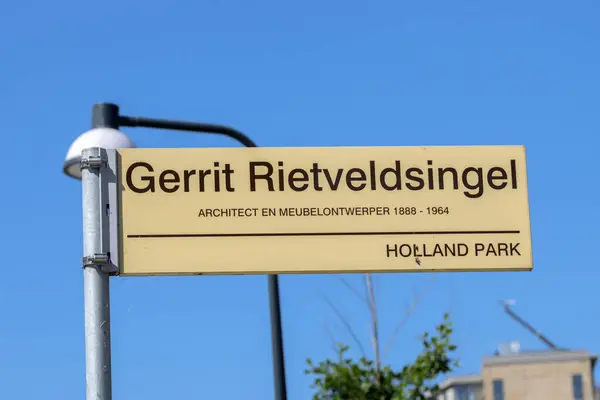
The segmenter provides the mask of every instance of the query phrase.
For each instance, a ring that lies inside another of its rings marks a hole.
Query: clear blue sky
[[[482,357],[492,353],[500,342],[518,339],[526,349],[541,347],[537,340],[502,313],[498,300],[517,298],[517,310],[560,345],[600,352],[598,306],[599,175],[598,171],[600,67],[600,4],[596,1],[385,1],[241,1],[45,1],[5,2],[0,13],[0,106],[4,141],[0,233],[4,272],[0,281],[0,397],[56,400],[84,398],[84,357],[80,182],[63,177],[60,167],[70,142],[89,127],[91,104],[102,101],[117,102],[125,114],[226,123],[244,131],[263,146],[523,144],[527,145],[535,270],[530,273],[461,273],[429,275],[382,275],[377,278],[385,339],[404,314],[413,289],[429,289],[387,357],[396,366],[410,360],[418,350],[417,334],[436,325],[445,311],[452,312],[463,367],[456,373],[477,373]],[[131,400],[180,399],[272,399],[272,379],[266,277],[240,277],[126,278],[112,279],[112,306],[114,398]],[[350,342],[350,337],[317,292],[324,291],[346,314],[367,347],[367,311],[335,276],[282,276],[281,283],[289,400],[309,399],[309,379],[303,373],[306,356],[321,359],[332,355],[324,321],[338,340]],[[127,133],[142,147],[234,146],[228,139],[177,133],[129,129]],[[360,276],[348,279],[359,286]]]

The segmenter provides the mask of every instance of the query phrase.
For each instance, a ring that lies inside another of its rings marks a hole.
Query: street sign
[[[116,151],[118,206],[118,235],[118,267],[121,275],[258,274],[447,271],[527,271],[532,269],[532,256],[525,149],[521,146],[481,146],[439,147],[210,148],[192,149],[123,149]]]

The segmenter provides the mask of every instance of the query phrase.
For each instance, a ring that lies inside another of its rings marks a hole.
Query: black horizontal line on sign
[[[410,231],[388,232],[311,232],[305,233],[299,232],[293,233],[235,233],[213,234],[208,233],[192,234],[133,234],[127,235],[127,238],[191,238],[196,237],[200,238],[223,237],[288,237],[311,236],[373,236],[396,235],[400,236],[421,235],[478,235],[501,234],[519,234],[521,230],[493,230],[489,231]]]

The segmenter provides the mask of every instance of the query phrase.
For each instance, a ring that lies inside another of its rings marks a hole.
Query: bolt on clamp
[[[100,254],[96,253],[92,255],[84,256],[82,260],[82,268],[84,269],[87,267],[100,267],[101,271],[111,274],[118,273],[118,269],[110,260],[110,254]]]
[[[106,158],[99,156],[89,156],[87,157],[81,158],[80,163],[80,167],[81,169],[92,168],[100,168],[107,165],[108,161]]]
[[[110,273],[118,273],[118,270],[115,265],[111,263],[109,254],[103,254],[95,253],[95,254],[84,256],[82,260],[82,268],[84,269],[87,267],[99,267],[103,272]]]

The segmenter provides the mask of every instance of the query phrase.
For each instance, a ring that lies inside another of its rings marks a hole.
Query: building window
[[[573,399],[576,400],[582,400],[584,399],[583,392],[583,387],[582,376],[579,374],[572,376],[573,395]]]
[[[503,381],[500,379],[498,379],[493,381],[493,400],[504,400],[504,394]]]
[[[460,385],[456,387],[456,400],[475,400],[475,399],[473,391],[471,387],[467,385]]]

